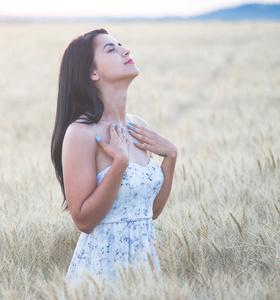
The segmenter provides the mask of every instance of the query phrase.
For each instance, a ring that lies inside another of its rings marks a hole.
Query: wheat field
[[[91,299],[92,289],[98,299],[279,299],[280,295],[280,60],[280,23],[218,23],[165,22],[129,23],[44,23],[0,24],[1,45],[0,50],[0,90],[1,94],[0,109],[1,146],[0,151],[0,299],[18,299]],[[90,276],[79,288],[67,287],[64,278],[79,235],[69,215],[61,210],[62,197],[50,158],[50,142],[55,115],[58,71],[62,52],[72,38],[101,26],[131,50],[131,54],[141,73],[129,89],[128,112],[144,118],[152,129],[171,139],[177,145],[179,153],[171,195],[163,212],[155,222],[158,250],[164,278],[147,280],[141,272],[135,273],[124,270],[122,279],[116,287]]]

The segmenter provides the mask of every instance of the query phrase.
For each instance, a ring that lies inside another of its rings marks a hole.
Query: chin
[[[136,78],[139,74],[139,70],[136,66],[135,68],[135,71],[134,74]]]
[[[132,79],[136,78],[139,74],[139,71],[136,67],[134,71],[129,73],[128,77]]]
[[[136,74],[135,72],[135,76],[136,78],[139,74],[139,71],[138,68]]]

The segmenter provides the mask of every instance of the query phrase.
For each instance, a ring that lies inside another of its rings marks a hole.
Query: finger
[[[148,144],[144,143],[139,143],[135,141],[134,144],[137,148],[139,148],[143,150],[148,150],[149,151],[150,146]]]
[[[130,130],[133,131],[129,133],[133,133],[132,132],[139,135],[138,136],[138,137],[142,136],[142,138],[143,142],[147,142],[153,140],[155,140],[157,137],[155,133],[156,132],[149,131],[148,133],[145,128],[141,129],[134,126],[135,127],[129,126],[131,127],[128,127],[130,132]]]
[[[107,146],[107,143],[102,140],[100,140],[102,139],[98,136],[95,137],[96,142],[100,145],[102,149],[105,149],[103,148]]]
[[[123,141],[124,140],[126,139],[125,134],[125,129],[124,125],[121,129],[122,137]]]
[[[129,122],[127,126],[128,126],[129,129],[135,130],[135,131],[144,135],[148,135],[149,136],[154,134],[154,131],[153,131],[149,129],[132,122]]]
[[[115,132],[115,127],[114,123],[111,123],[109,129],[110,127],[110,132],[113,133],[111,132]]]
[[[126,143],[129,147],[131,140],[131,138],[129,137],[127,138],[126,139]]]
[[[110,123],[110,133],[111,139],[113,136],[117,136],[116,128],[113,122],[111,125]]]
[[[119,122],[118,124],[115,128],[118,135],[120,138],[122,135],[121,125]]]
[[[128,130],[128,131],[133,137],[142,142],[145,143],[151,144],[152,140],[152,139],[144,135],[137,133],[131,129]]]

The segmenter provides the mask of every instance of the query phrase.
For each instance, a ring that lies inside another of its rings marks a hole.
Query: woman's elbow
[[[84,220],[79,220],[79,218],[73,218],[75,224],[78,229],[82,232],[87,234],[91,234],[97,225],[97,224],[90,222],[88,222]]]
[[[96,220],[94,218],[87,216],[84,215],[86,214],[81,213],[79,209],[72,209],[70,207],[70,213],[73,221],[78,229],[82,232],[88,234],[92,233],[95,228],[98,224],[96,224]]]
[[[162,212],[153,212],[152,220],[156,220],[160,214]]]
[[[78,229],[82,232],[87,234],[91,234],[93,231],[95,227],[95,226],[90,225],[86,224],[85,224],[82,222],[78,223],[80,222],[77,222],[76,225]]]
[[[82,229],[84,230],[79,230],[82,232],[86,234],[90,234],[94,231],[90,229]]]

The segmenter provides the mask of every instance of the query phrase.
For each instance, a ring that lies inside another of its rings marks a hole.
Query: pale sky
[[[52,16],[113,16],[119,17],[123,16],[128,17],[143,16],[149,17],[153,16],[157,17],[162,16],[189,16],[204,13],[218,9],[231,7],[247,3],[280,3],[280,0],[271,1],[265,0],[257,1],[259,0],[172,0],[83,0],[77,1],[67,0],[46,0],[42,1],[36,0],[3,0],[0,6],[0,15],[6,15],[21,16],[25,15]]]

